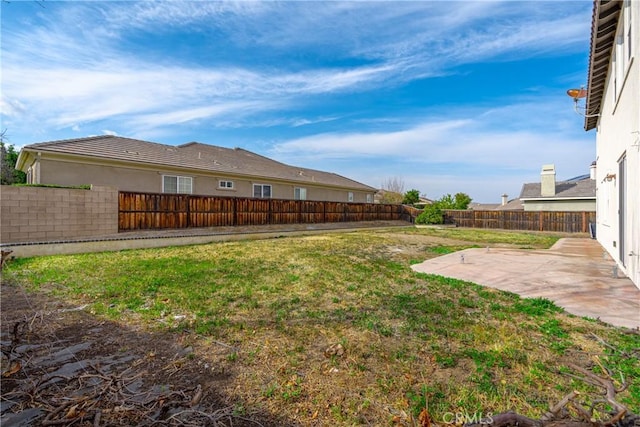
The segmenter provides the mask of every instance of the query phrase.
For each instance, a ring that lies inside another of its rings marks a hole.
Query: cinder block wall
[[[0,244],[39,242],[55,240],[64,240],[114,234],[118,232],[118,191],[115,187],[94,186],[89,190],[41,187],[0,186]]]

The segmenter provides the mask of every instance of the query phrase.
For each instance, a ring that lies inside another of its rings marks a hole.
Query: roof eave
[[[575,196],[573,197],[550,197],[528,198],[523,198],[519,199],[523,202],[530,201],[549,201],[572,200],[596,200],[596,196]]]
[[[26,150],[24,147],[23,149],[21,149],[17,159],[15,169],[19,170],[26,173],[26,171],[22,169],[25,165],[29,156],[30,150]]]
[[[594,0],[594,5],[592,17],[591,44],[587,84],[587,96],[585,101],[586,111],[584,126],[585,131],[589,131],[597,126],[603,98],[611,60],[611,51],[615,42],[615,38],[622,0]]]

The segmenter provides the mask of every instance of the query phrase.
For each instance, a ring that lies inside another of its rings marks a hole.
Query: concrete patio
[[[571,314],[599,319],[604,322],[633,329],[640,328],[640,291],[632,281],[616,270],[615,264],[597,241],[585,238],[562,238],[550,250],[522,250],[495,248],[485,249],[469,249],[435,258],[412,266],[415,271],[449,277],[472,282],[485,286],[512,292],[525,297],[542,297],[553,301]]]

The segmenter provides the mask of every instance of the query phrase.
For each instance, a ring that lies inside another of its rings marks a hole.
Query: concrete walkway
[[[630,280],[618,272],[618,278],[614,278],[615,264],[596,240],[582,238],[565,238],[559,240],[550,250],[520,250],[496,248],[486,249],[469,249],[435,258],[412,266],[415,271],[459,279],[515,293],[525,297],[542,297],[553,301],[571,314],[595,318],[613,325],[631,328],[640,328],[640,290]]]

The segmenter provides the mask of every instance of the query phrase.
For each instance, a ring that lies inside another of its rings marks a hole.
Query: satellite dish
[[[567,90],[567,95],[573,98],[574,104],[574,108],[575,112],[584,117],[598,117],[600,114],[597,112],[591,113],[587,111],[587,105],[581,106],[579,108],[579,100],[588,97],[588,90],[583,87],[577,89],[575,88]]]
[[[583,88],[579,88],[581,89],[571,89],[567,90],[567,95],[577,100],[577,99],[584,98],[587,96],[587,90]]]

